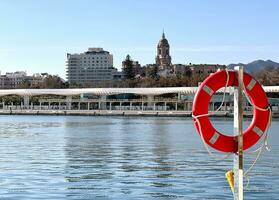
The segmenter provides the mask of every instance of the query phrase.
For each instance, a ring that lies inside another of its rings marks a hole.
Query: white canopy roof
[[[164,88],[86,88],[64,89],[16,89],[0,90],[0,96],[7,95],[15,94],[16,95],[25,96],[46,95],[46,94],[57,95],[68,96],[84,94],[87,93],[97,95],[110,95],[130,93],[134,94],[145,95],[157,95],[171,93],[192,94],[194,94],[197,89],[197,87],[166,87]]]
[[[0,96],[9,95],[29,96],[42,95],[55,95],[68,96],[84,94],[104,95],[128,94],[129,93],[143,95],[158,95],[170,93],[191,94],[195,94],[196,90],[197,92],[198,87],[164,87],[162,88],[86,88],[64,89],[6,89],[0,90]],[[266,92],[279,92],[279,86],[264,86],[265,93]]]

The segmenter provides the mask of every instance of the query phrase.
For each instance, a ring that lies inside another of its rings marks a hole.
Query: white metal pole
[[[238,146],[237,153],[235,153],[234,158],[234,200],[243,200],[243,92],[242,94],[243,88],[243,66],[238,66],[240,67],[235,67],[235,69],[238,73],[238,77],[239,87],[234,89],[234,135],[237,136],[238,140]]]

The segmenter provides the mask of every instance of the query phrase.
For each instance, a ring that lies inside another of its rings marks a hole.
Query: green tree
[[[20,104],[23,100],[23,98],[17,95],[8,95],[0,97],[0,101],[5,103],[7,105],[11,105],[12,103],[12,102],[16,105],[20,105]]]
[[[48,88],[50,89],[63,88],[64,86],[65,85],[63,80],[57,75],[47,75],[49,76],[45,77],[40,87],[41,88]]]
[[[150,77],[154,79],[159,77],[158,72],[158,65],[154,64],[156,65],[152,65],[154,66],[149,67],[148,72],[148,77]]]
[[[26,79],[25,79],[20,83],[21,84],[17,87],[22,89],[26,89],[30,88],[31,84],[30,80]]]
[[[135,73],[133,67],[133,62],[130,57],[130,55],[127,55],[125,60],[123,62],[123,69],[124,79],[130,79],[130,80],[135,78]]]
[[[69,84],[69,88],[82,88],[82,84],[75,82]]]

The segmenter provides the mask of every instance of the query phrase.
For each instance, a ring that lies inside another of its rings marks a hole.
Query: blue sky
[[[246,63],[258,59],[279,61],[279,0],[248,0],[244,1],[238,0],[231,1],[219,0],[99,0],[5,0],[0,0],[0,69],[3,74],[8,71],[25,70],[30,74],[38,72],[48,72],[65,77],[65,67],[66,53],[84,52],[88,47],[102,47],[114,54],[114,66],[121,69],[121,62],[128,53],[133,59],[138,60],[141,64],[154,63],[157,43],[161,36],[163,28],[171,47],[171,54],[173,63],[213,63],[226,64],[240,62]]]

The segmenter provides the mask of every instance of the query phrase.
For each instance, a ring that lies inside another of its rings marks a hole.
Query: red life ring
[[[208,105],[214,93],[226,85],[228,80],[227,86],[238,86],[238,73],[235,71],[231,71],[221,70],[207,77],[204,82],[200,86],[196,94],[194,99],[192,113],[196,128],[198,132],[207,144],[213,148],[220,151],[225,152],[237,152],[237,136],[228,136],[221,133],[216,130],[211,123],[208,114]],[[255,80],[252,76],[244,72],[243,79],[245,89],[253,105],[261,109],[254,108],[252,121],[250,125],[243,133],[243,149],[245,150],[257,143],[257,142],[265,132],[268,127],[270,115],[269,105],[268,100],[264,91],[262,87],[259,82]],[[227,72],[229,76],[227,81]]]

